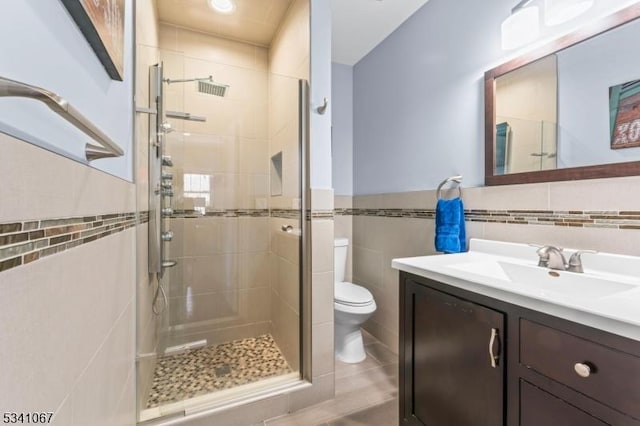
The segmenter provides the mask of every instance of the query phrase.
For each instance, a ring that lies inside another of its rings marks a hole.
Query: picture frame
[[[111,79],[120,81],[124,80],[124,34],[125,0],[61,0],[101,62]]]
[[[611,143],[611,149],[619,149],[635,147],[640,147],[640,79],[613,86],[609,88],[610,119]]]

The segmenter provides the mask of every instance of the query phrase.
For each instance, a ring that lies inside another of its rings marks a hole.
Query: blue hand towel
[[[461,198],[448,199],[450,200],[439,199],[436,208],[436,218],[435,247],[437,252],[452,253],[466,252],[466,239],[464,213],[464,206]]]

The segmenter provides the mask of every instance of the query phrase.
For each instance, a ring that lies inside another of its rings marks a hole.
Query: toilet
[[[360,326],[376,311],[376,305],[373,296],[366,288],[349,282],[344,282],[349,240],[345,238],[335,238],[334,243],[334,302],[335,324],[335,355],[338,360],[347,363],[357,363],[363,361],[366,357]]]

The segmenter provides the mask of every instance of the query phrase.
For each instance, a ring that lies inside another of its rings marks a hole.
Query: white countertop
[[[495,266],[501,262],[524,266],[538,272],[536,248],[528,245],[477,239],[471,239],[469,252],[465,253],[393,259],[392,264],[393,268],[437,281],[462,289],[595,328],[618,335],[640,341],[640,257],[618,255],[605,253],[582,254],[585,275],[562,271],[558,274],[572,274],[566,278],[579,281],[574,285],[576,294],[559,294],[552,291],[545,291],[530,285],[522,285],[509,279]],[[621,283],[625,289],[605,296],[578,295],[581,278],[587,280],[592,278],[607,280],[612,284]],[[566,258],[575,250],[565,249]]]

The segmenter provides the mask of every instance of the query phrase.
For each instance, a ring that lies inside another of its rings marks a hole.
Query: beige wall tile
[[[297,315],[299,312],[300,290],[300,270],[298,265],[290,263],[286,259],[280,258],[278,266],[278,281],[272,286],[284,303],[286,303]]]
[[[379,208],[398,208],[421,209],[435,208],[436,200],[435,191],[413,191],[409,192],[383,194],[376,196],[380,199],[377,202]]]
[[[169,297],[187,297],[188,294],[195,295],[207,293],[235,290],[239,288],[239,254],[220,254],[208,256],[183,258],[178,260],[178,265],[170,270],[170,280],[162,281],[169,287],[168,292]]]
[[[330,374],[334,372],[334,322],[326,322],[328,323],[317,324],[312,327],[312,346],[313,350],[312,357],[313,370],[312,373],[314,377],[322,376],[326,374]]]
[[[640,190],[640,177],[634,176],[622,178],[562,182],[550,183],[550,209],[564,211],[571,210],[615,210],[619,211],[630,210],[640,210],[640,201],[637,195]]]
[[[466,209],[483,209],[504,210],[508,209],[521,210],[531,209],[538,210],[544,210],[549,209],[549,184],[545,183],[540,184],[510,185],[489,187],[467,188],[463,188],[463,198]]]
[[[7,184],[0,186],[0,221],[4,222],[34,219],[44,219],[121,212],[135,212],[135,185],[107,174],[6,135],[0,133],[0,141],[4,156],[13,160],[0,167],[0,178]],[[51,175],[57,178],[50,179]]]
[[[257,252],[255,253],[244,253],[240,255],[239,284],[241,288],[270,287],[270,254],[267,252]]]
[[[331,189],[317,189],[311,188],[311,198],[312,210],[334,210],[334,191]]]
[[[624,230],[596,228],[579,228],[548,226],[518,225],[501,226],[498,224],[486,223],[484,238],[495,240],[523,243],[549,244],[567,248],[586,249],[636,256],[640,254],[640,248],[637,243],[640,236],[639,230]]]
[[[132,366],[130,373],[130,378],[126,379],[126,384],[116,408],[112,417],[111,424],[118,426],[128,426],[136,422],[136,408],[135,401],[136,383],[133,378],[135,367]]]
[[[311,220],[312,250],[312,272],[326,272],[333,271],[333,263],[334,259],[333,255],[334,239],[334,231],[333,220]]]
[[[261,322],[245,324],[213,329],[208,326],[196,327],[187,329],[178,333],[171,333],[166,336],[166,344],[162,347],[168,347],[187,343],[200,340],[207,340],[207,345],[212,345],[227,342],[234,340],[254,337],[266,334],[272,333],[270,320]]]
[[[269,250],[269,243],[270,239],[269,230],[269,218],[252,218],[243,217],[238,218],[240,235],[240,243],[239,248],[241,252],[264,252]]]
[[[309,52],[310,31],[309,26],[309,3],[305,0],[296,0],[289,10],[285,19],[273,40],[270,51],[270,70],[274,73],[308,79],[308,75],[297,74],[304,68],[303,64],[307,60]]]
[[[269,175],[268,140],[244,139],[239,140],[239,169],[240,173],[263,175]]]
[[[200,256],[210,256],[225,253],[239,253],[239,222],[238,218],[203,217],[195,219],[184,219],[184,233],[182,239],[183,245],[183,255],[187,257]],[[172,229],[175,239],[179,229]]]
[[[141,0],[136,3],[136,43],[139,44],[158,47],[158,32],[159,30],[158,19],[155,5],[153,0]]]
[[[344,196],[336,195],[334,198],[334,204],[335,208],[352,208],[353,206],[353,201],[354,197],[352,196]]]
[[[0,333],[0,359],[13,368],[4,376],[0,394],[0,401],[12,410],[27,411],[36,406],[45,411],[53,411],[72,390],[72,386],[105,340],[114,325],[134,296],[135,268],[134,250],[135,230],[131,229],[58,254],[49,256],[31,264],[3,272],[0,290],[0,322],[13,333]],[[133,333],[134,326],[132,317],[129,327]],[[38,340],[39,346],[32,345]],[[42,352],[41,347],[49,348]],[[71,326],[73,333],[68,334]],[[110,254],[106,259],[104,253]],[[121,345],[129,345],[123,341]]]
[[[133,376],[129,374],[134,364],[134,310],[132,302],[118,320],[112,331],[79,379],[72,392],[73,408],[73,424],[81,425],[90,424],[102,424],[107,425],[116,424],[110,420],[117,415],[116,411],[120,397],[129,384],[127,380],[133,381]]]
[[[292,412],[315,404],[333,398],[335,394],[335,389],[334,374],[330,373],[322,376],[314,377],[312,382],[312,386],[298,392],[289,395],[290,405],[290,411]]]
[[[287,395],[279,395],[247,404],[242,406],[219,412],[211,413],[204,412],[190,417],[188,421],[188,426],[234,425],[235,426],[249,426],[264,419],[275,417],[287,413],[289,404]]]
[[[177,27],[166,24],[160,24],[159,27],[158,41],[159,45],[162,49],[178,50],[177,37]]]
[[[357,195],[359,196],[354,196],[353,201],[353,208],[380,208],[382,204],[382,195]]]
[[[313,273],[312,278],[312,324],[315,325],[327,322],[334,322],[334,276],[333,272],[325,272],[323,273]]]
[[[363,328],[377,338],[388,347],[392,351],[395,353],[399,353],[399,336],[397,330],[392,330],[372,320],[369,320],[363,324]]]
[[[377,250],[373,250],[359,246],[354,246],[353,252],[354,256],[353,273],[353,278],[356,283],[368,286],[382,288],[383,284],[383,253]]]
[[[272,330],[273,336],[288,363],[294,371],[299,369],[300,350],[299,317],[297,313],[286,303],[282,299],[276,292],[271,293]]]
[[[54,410],[54,415],[51,424],[55,426],[65,426],[72,425],[73,408],[72,405],[71,396],[68,396],[56,410]]]
[[[299,263],[301,238],[291,233],[282,232],[280,228],[275,231],[275,242],[276,240],[275,252],[280,256],[292,263],[298,265]],[[299,225],[296,221],[291,220],[290,223],[286,223],[282,222],[284,226],[291,225],[298,229]]]

